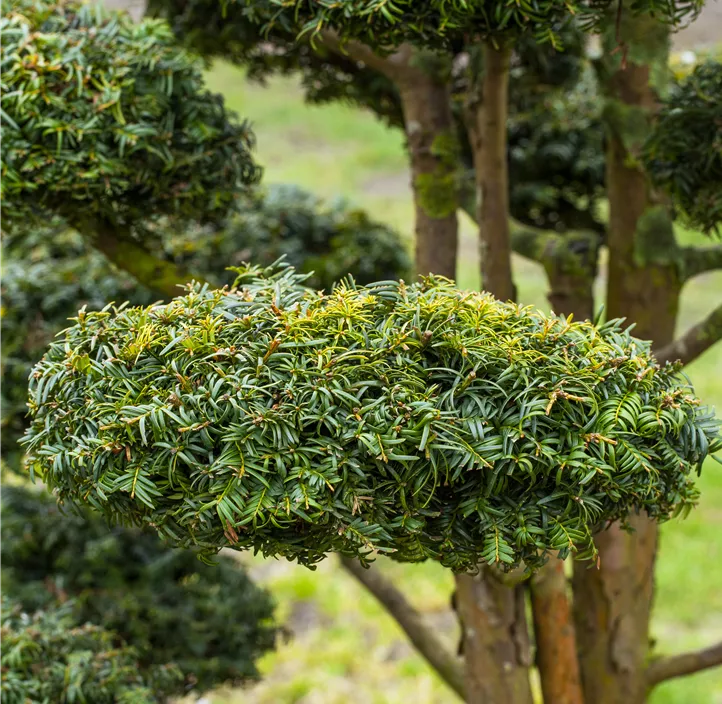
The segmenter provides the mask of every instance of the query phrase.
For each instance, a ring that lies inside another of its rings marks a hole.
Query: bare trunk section
[[[529,677],[531,657],[523,586],[510,587],[500,581],[492,568],[483,565],[479,576],[456,575],[456,607],[463,630],[463,652],[466,669],[466,700],[468,704],[532,704],[533,700]]]
[[[666,80],[668,41],[667,30],[649,16],[630,17],[627,12],[616,31],[611,25],[606,37],[601,73],[607,99],[604,115],[608,134],[607,185],[610,207],[608,242],[609,254],[607,317],[623,317],[636,324],[635,335],[653,340],[656,346],[667,344],[673,337],[681,285],[673,230],[666,208],[658,202],[635,158],[658,104],[658,91]],[[625,532],[617,523],[598,533],[595,539],[599,554],[599,567],[576,563],[573,580],[575,621],[586,704],[641,704],[647,697],[645,666],[649,656],[649,626],[654,590],[654,571],[659,528],[645,514],[629,518],[633,533]],[[620,40],[624,43],[624,51],[614,51]]]
[[[544,701],[550,704],[584,704],[577,654],[576,636],[563,561],[554,558],[535,574],[531,583],[531,595],[536,645],[536,660],[540,676]]]
[[[508,88],[511,50],[509,46],[495,47],[488,41],[484,45],[484,66],[481,101],[476,114],[477,122],[471,134],[478,193],[482,287],[501,300],[515,300],[515,294],[511,269],[511,250],[509,224],[509,183],[507,157]]]
[[[573,611],[563,561],[553,558],[533,576],[531,582],[531,599],[536,647],[536,662],[539,672],[544,701],[550,704],[584,704]],[[542,259],[550,285],[549,300],[555,313],[566,316],[571,315],[578,320],[592,319],[594,310],[593,289],[598,253],[598,240],[590,233],[584,238],[576,240],[572,235],[560,237],[556,244]]]
[[[411,170],[415,209],[416,252],[415,256],[416,272],[421,275],[432,273],[455,279],[458,242],[458,228],[457,213],[458,199],[456,178],[457,150],[447,82],[418,70],[410,79],[405,76],[397,80],[403,108]]]

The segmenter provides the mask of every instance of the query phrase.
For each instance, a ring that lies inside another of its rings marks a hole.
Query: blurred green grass
[[[397,625],[371,597],[330,558],[314,572],[290,563],[267,561],[242,555],[259,580],[270,587],[278,601],[280,618],[289,622],[296,635],[262,660],[263,682],[248,689],[215,693],[210,700],[215,704],[391,704],[412,701],[416,704],[440,704],[458,701],[410,647]],[[258,161],[265,166],[265,182],[295,183],[324,197],[343,196],[399,230],[411,249],[413,233],[412,208],[402,133],[387,129],[371,115],[345,105],[311,106],[304,104],[301,91],[293,79],[273,79],[265,87],[249,84],[240,70],[220,62],[208,74],[210,89],[224,94],[231,108],[252,122],[257,138]],[[684,521],[672,521],[662,528],[653,629],[659,652],[674,652],[709,644],[722,638],[722,487],[722,467],[709,461],[699,483],[703,494],[699,507]],[[453,582],[451,574],[434,564],[398,565],[384,559],[378,563],[455,648],[458,634],[448,606]],[[671,682],[654,691],[653,704],[722,704],[722,672],[718,670]],[[699,277],[685,287],[681,306],[680,332],[710,312],[722,297],[722,272]],[[718,345],[687,369],[701,399],[722,411],[722,345]],[[547,309],[544,275],[539,267],[515,256],[513,264],[521,302]],[[461,254],[456,278],[462,287],[479,287],[478,252],[472,223],[462,218]],[[680,241],[689,244],[703,241],[699,234],[679,230]],[[604,273],[603,266],[598,283],[601,304]]]

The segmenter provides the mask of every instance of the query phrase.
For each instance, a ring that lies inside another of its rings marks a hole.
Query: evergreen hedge
[[[365,559],[373,548],[410,561],[432,558],[456,570],[474,569],[479,562],[538,565],[549,550],[591,556],[593,528],[641,509],[660,521],[689,507],[697,498],[693,477],[708,454],[721,446],[717,423],[671,366],[658,367],[645,344],[614,321],[598,327],[551,317],[477,293],[459,291],[445,279],[430,278],[414,285],[386,281],[362,287],[349,282],[324,295],[304,288],[293,270],[240,270],[236,288],[215,291],[198,287],[165,305],[79,314],[77,321],[51,348],[31,376],[30,405],[33,421],[25,440],[32,468],[66,501],[90,506],[114,518],[152,526],[171,543],[215,552],[222,547],[248,548],[313,564],[331,550]]]

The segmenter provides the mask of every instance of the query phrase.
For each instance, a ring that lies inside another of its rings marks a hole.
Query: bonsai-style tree
[[[281,3],[226,3],[158,0],[150,5],[173,20],[176,31],[206,54],[218,54],[249,65],[252,77],[277,68],[299,70],[311,99],[338,97],[365,105],[393,124],[400,111],[407,134],[417,213],[417,270],[454,275],[455,230],[453,209],[430,207],[425,194],[454,194],[454,176],[460,170],[447,136],[453,133],[455,105],[468,106],[464,116],[471,145],[499,145],[499,94],[506,81],[505,59],[512,36],[517,49],[522,40],[513,24],[525,12],[520,6],[494,14],[495,3]],[[581,120],[581,135],[601,134],[601,115],[607,143],[607,183],[611,214],[606,242],[611,262],[607,307],[609,316],[627,316],[640,336],[653,339],[660,359],[680,354],[688,362],[719,339],[719,309],[678,343],[672,343],[681,286],[699,273],[719,266],[719,248],[681,248],[674,242],[669,214],[656,201],[642,165],[642,149],[652,127],[655,109],[664,95],[669,26],[693,17],[701,2],[645,3],[631,5],[599,3],[577,10],[585,29],[594,25],[603,30],[603,57],[594,63],[602,94],[591,99],[600,109],[596,121]],[[600,570],[575,570],[575,585],[581,673],[587,702],[622,702],[642,700],[649,688],[643,673],[649,647],[649,621],[657,527],[640,519],[634,536],[611,529],[598,537],[600,551],[611,559],[601,559]],[[486,197],[487,206],[497,209],[491,226],[480,216],[487,288],[505,298],[513,288],[507,254],[511,248],[542,263],[551,279],[550,299],[556,312],[591,318],[594,313],[593,285],[599,239],[571,231],[564,239],[551,232],[507,232],[508,215],[499,198]],[[479,187],[490,172],[492,184],[504,182],[503,158],[492,165],[485,155],[476,171]],[[567,601],[563,574],[554,578],[557,604]],[[620,550],[627,554],[624,570],[606,570]],[[560,677],[574,669],[570,659],[555,658]],[[594,594],[620,594],[611,610]],[[464,21],[477,10],[489,15],[469,28]],[[550,625],[559,634],[570,631],[563,616]],[[630,657],[621,667],[607,654],[622,651]],[[483,71],[487,51],[498,76]],[[460,66],[462,79],[462,96],[456,94]],[[552,21],[539,26],[541,30],[558,29]],[[252,21],[264,26],[260,40]],[[477,139],[482,129],[493,129],[484,139]],[[574,172],[569,168],[562,178],[569,183]],[[617,612],[625,627],[614,627]],[[445,13],[443,25],[435,24],[440,13]],[[430,174],[438,178],[429,190]],[[494,29],[490,18],[502,19]],[[477,630],[490,631],[488,621]],[[465,204],[464,189],[456,196]],[[556,17],[563,26],[563,8]],[[442,107],[453,96],[451,109]],[[538,613],[550,612],[540,603]],[[557,702],[563,695],[547,695]]]
[[[453,69],[448,58],[463,55],[456,48],[485,40],[483,55],[496,50],[487,40],[498,39],[501,57],[492,55],[490,65],[500,66],[495,78],[475,69],[468,77],[470,87],[480,84],[487,90],[471,95],[465,115],[471,133],[482,131],[498,149],[500,92],[505,83],[506,30],[524,13],[522,7],[488,16],[499,19],[500,36],[477,13],[488,10],[491,4],[380,3],[349,2],[334,4],[274,3],[270,17],[264,4],[224,3],[224,13],[240,7],[250,19],[264,23],[270,37],[284,30],[294,43],[305,22],[309,22],[301,45],[355,57],[345,65],[364,69],[368,87],[380,76],[397,84],[412,158],[417,209],[417,233],[421,249],[446,253],[438,267],[418,268],[453,274],[453,244],[456,203],[440,210],[423,199],[425,194],[457,194],[458,150],[453,143],[454,109],[451,103]],[[663,84],[666,31],[648,12],[656,9],[661,17],[671,10],[674,21],[697,4],[635,4],[636,19],[626,7],[610,21],[600,73],[610,107],[604,112],[609,144],[608,179],[611,216],[608,243],[612,263],[608,311],[637,321],[640,336],[654,338],[659,357],[676,356],[675,349],[694,349],[694,355],[707,346],[666,345],[670,343],[677,305],[656,304],[656,298],[675,304],[684,280],[707,267],[714,250],[703,253],[672,247],[644,247],[650,242],[672,234],[664,211],[648,200],[650,191],[640,156],[651,122],[655,89]],[[655,527],[632,515],[638,538],[613,529],[594,538],[601,557],[600,570],[575,570],[576,623],[580,641],[580,660],[586,701],[623,702],[642,700],[648,687],[663,679],[714,664],[715,654],[663,661],[646,670]],[[486,688],[486,701],[529,701],[523,594],[520,589],[496,589],[496,582],[485,577],[473,580],[460,576],[458,599],[467,638],[464,648],[469,670],[467,697],[475,702]],[[565,604],[564,580],[556,581],[555,600],[546,599],[536,577],[532,590],[543,688],[548,701],[564,701],[554,697],[554,671],[542,662],[542,654],[551,652],[544,637],[550,625],[557,626],[556,643],[568,624],[561,614],[558,625],[543,617],[550,603]],[[481,229],[487,245],[485,262],[501,262],[485,278],[485,285],[501,295],[513,289],[508,262],[509,242],[500,224]],[[502,617],[484,619],[484,610],[476,608],[492,588]],[[710,342],[716,338],[712,317],[694,332],[696,339]],[[535,238],[527,251],[546,254],[559,239]],[[562,247],[563,274],[575,273],[575,249]],[[623,569],[611,570],[605,555],[624,550]],[[557,657],[556,674],[572,671],[570,657]],[[508,208],[487,195],[486,207],[501,204],[499,219],[508,222]],[[477,179],[487,178],[490,166],[476,158]],[[592,315],[590,295],[577,307],[583,317]],[[492,173],[503,181],[504,158],[497,160]],[[617,594],[611,609],[594,595]],[[692,259],[705,262],[695,268],[680,268],[680,262]],[[621,667],[609,654],[619,652],[629,655]],[[391,111],[394,104],[378,98],[379,110]],[[562,19],[566,10],[558,4],[559,16],[550,11],[546,19]],[[579,278],[587,281],[595,268],[585,268]],[[445,233],[430,249],[431,234]],[[608,618],[625,623],[623,628],[612,628]],[[573,288],[564,305],[576,305]],[[491,280],[496,271],[502,279],[498,289]],[[474,17],[473,26],[463,29],[467,18]],[[438,12],[449,10],[441,23]],[[225,36],[236,42],[232,29]],[[594,15],[606,5],[598,2]],[[485,233],[497,233],[492,242]],[[471,140],[478,149],[485,143]],[[631,128],[631,137],[620,134]],[[490,119],[483,117],[486,104]]]

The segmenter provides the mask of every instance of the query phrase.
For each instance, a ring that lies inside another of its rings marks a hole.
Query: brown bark
[[[464,699],[464,671],[461,661],[450,653],[434,632],[424,621],[420,613],[409,603],[401,592],[375,568],[365,568],[356,560],[341,557],[342,566],[364,585],[381,603],[402,628],[418,651],[440,675],[444,680],[460,697]]]
[[[539,671],[544,701],[550,704],[583,704],[583,699],[577,653],[575,632],[571,606],[567,591],[567,581],[564,569],[564,562],[553,557],[550,562],[538,571],[531,580],[531,596],[536,646],[536,660]]]
[[[607,129],[607,186],[610,208],[608,237],[609,273],[606,313],[609,318],[623,317],[636,324],[635,336],[652,340],[658,346],[667,344],[673,337],[681,286],[673,230],[664,206],[657,201],[635,157],[644,135],[644,124],[652,121],[657,104],[656,85],[665,72],[667,51],[666,31],[651,17],[632,18],[626,14],[619,33],[612,29],[607,36],[603,82],[607,98],[605,117]],[[575,624],[586,704],[641,704],[646,698],[645,665],[649,655],[649,626],[654,590],[654,570],[658,539],[658,527],[645,514],[629,518],[632,534],[615,524],[597,534],[595,541],[599,552],[599,567],[576,563],[573,578]],[[620,40],[626,43],[624,51],[614,50]]]
[[[679,361],[686,365],[693,361],[722,338],[722,306],[718,306],[709,316],[694,326],[684,335],[663,347],[655,349],[655,355],[660,363]]]
[[[474,162],[477,182],[481,255],[482,287],[501,300],[513,300],[515,296],[511,270],[511,250],[509,226],[509,184],[507,156],[508,85],[511,49],[507,46],[495,47],[489,42],[484,43],[484,68],[480,101],[476,115],[476,123],[470,134],[474,156]]]
[[[692,674],[708,669],[722,666],[722,641],[710,647],[701,650],[660,658],[652,661],[647,669],[647,684],[651,688],[667,680]]]
[[[466,669],[466,701],[470,704],[533,704],[529,676],[531,658],[529,638],[525,608],[524,585],[509,587],[500,581],[492,568],[483,565],[479,576],[457,575],[456,580],[456,607],[463,630],[463,651]]]
[[[536,647],[536,662],[539,672],[544,701],[550,704],[583,704],[584,700],[577,651],[577,644],[573,613],[563,561],[553,558],[535,574],[531,581],[531,599]],[[555,313],[566,316],[573,314],[576,319],[584,320],[593,318],[593,286],[597,252],[596,239],[589,238],[589,252],[571,253],[568,242],[560,235],[557,245],[563,248],[562,252],[549,251],[542,260],[550,283],[549,300]]]
[[[435,273],[455,279],[458,241],[456,178],[456,155],[452,150],[454,130],[448,86],[443,80],[425,72],[420,72],[411,80],[402,77],[398,82],[403,110],[410,161],[415,210],[415,230],[416,240],[415,261],[417,274]]]
[[[393,81],[399,92],[402,105],[410,162],[415,211],[415,261],[417,273],[423,275],[433,273],[455,279],[458,242],[458,186],[457,181],[458,153],[445,60],[437,54],[414,49],[409,45],[403,45],[394,53],[388,56],[380,56],[370,47],[358,41],[341,41],[333,30],[323,30],[319,36],[325,47],[334,52],[344,54],[377,70]]]

